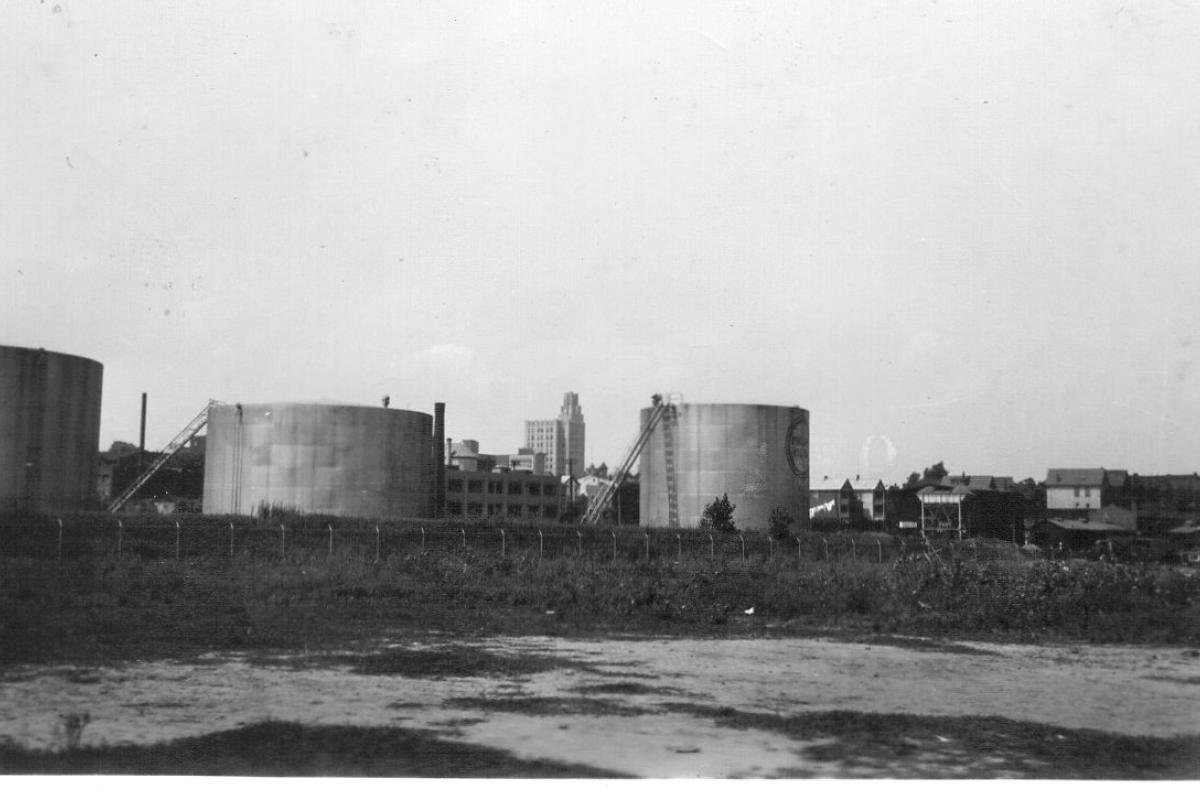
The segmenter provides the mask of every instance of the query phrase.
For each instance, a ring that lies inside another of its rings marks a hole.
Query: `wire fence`
[[[882,533],[802,534],[779,539],[755,532],[728,534],[696,529],[678,530],[568,526],[499,525],[449,521],[350,520],[320,517],[271,520],[242,517],[192,517],[78,515],[59,517],[0,518],[0,557],[39,559],[129,559],[150,561],[234,558],[287,560],[348,559],[371,561],[424,554],[468,553],[504,559],[581,559],[620,562],[656,562],[707,559],[720,564],[749,564],[770,561],[860,561],[881,563],[889,561],[992,558],[1020,556],[1016,548],[992,541],[944,541],[930,546],[925,542]]]

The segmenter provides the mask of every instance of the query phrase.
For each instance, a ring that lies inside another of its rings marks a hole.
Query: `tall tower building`
[[[556,419],[526,421],[526,446],[534,451],[546,454],[546,471],[557,476],[580,475],[584,470],[585,424],[577,393],[569,392],[564,394],[562,407]]]
[[[560,476],[575,476],[582,475],[585,468],[585,423],[577,392],[566,392],[564,396],[558,421],[562,434],[564,458],[560,465],[549,468]]]

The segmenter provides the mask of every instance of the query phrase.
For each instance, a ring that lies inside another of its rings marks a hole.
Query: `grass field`
[[[1171,567],[1080,561],[1024,560],[1002,542],[946,548],[940,559],[899,560],[894,541],[810,536],[792,543],[758,540],[743,554],[744,539],[710,540],[700,532],[658,532],[523,528],[500,531],[490,527],[390,525],[375,534],[373,525],[310,519],[283,531],[240,519],[193,517],[179,531],[165,518],[126,518],[118,529],[112,517],[74,517],[65,524],[60,558],[56,519],[6,520],[0,529],[0,663],[188,655],[215,649],[314,650],[352,646],[400,631],[577,635],[604,633],[714,635],[753,632],[871,635],[897,634],[1010,641],[1063,640],[1200,645],[1200,577]]]

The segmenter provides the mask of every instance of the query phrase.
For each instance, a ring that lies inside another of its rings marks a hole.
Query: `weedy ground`
[[[808,560],[782,550],[767,553],[672,551],[672,536],[655,541],[656,557],[645,558],[640,541],[627,541],[614,557],[602,542],[576,550],[567,539],[551,556],[512,533],[503,554],[495,547],[459,546],[453,531],[439,548],[384,551],[376,561],[370,547],[329,551],[319,530],[285,554],[215,547],[199,554],[174,557],[169,536],[152,542],[157,552],[139,554],[128,541],[119,553],[86,551],[62,557],[0,556],[0,664],[185,656],[220,649],[305,652],[352,648],[402,633],[597,635],[764,635],[917,636],[1023,642],[1060,641],[1200,645],[1200,576],[1169,566],[975,557],[966,548],[946,559],[880,560],[865,546],[857,557]]]

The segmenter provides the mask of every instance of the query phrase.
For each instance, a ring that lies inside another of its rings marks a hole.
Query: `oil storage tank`
[[[794,528],[806,526],[809,482],[809,411],[798,407],[748,404],[681,404],[676,405],[676,420],[673,426],[675,481],[680,526],[698,527],[705,507],[716,498],[726,494],[735,507],[734,520],[740,529],[768,530],[772,509],[782,506],[794,520]],[[650,527],[669,525],[666,446],[669,421],[666,417],[656,427],[643,450],[639,461],[641,525]],[[652,408],[641,410],[642,427],[648,422]]]
[[[0,346],[0,513],[60,513],[84,510],[97,502],[95,474],[99,445],[103,365],[92,359],[39,349]]]
[[[388,408],[321,404],[275,403],[267,404],[215,404],[209,409],[203,504],[205,514],[252,514],[267,506],[303,512],[362,517],[424,517],[430,514],[433,495],[434,469],[432,417],[424,413]]]

